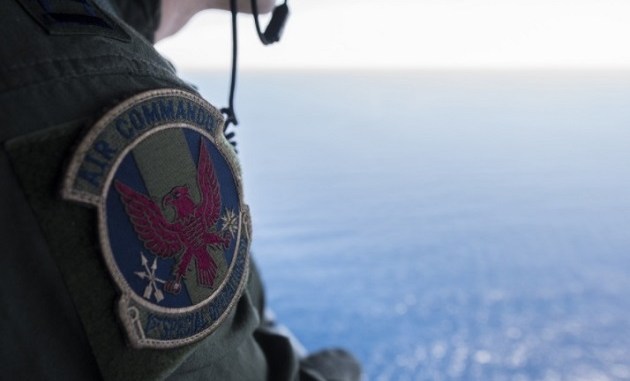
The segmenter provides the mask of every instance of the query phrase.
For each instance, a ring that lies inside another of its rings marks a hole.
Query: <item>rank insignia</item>
[[[221,114],[212,106],[196,95],[177,89],[163,89],[140,94],[121,103],[100,119],[82,140],[73,156],[64,179],[62,198],[91,205],[97,208],[100,245],[104,261],[120,293],[116,311],[132,347],[171,348],[196,341],[212,333],[233,309],[245,286],[249,263],[248,254],[251,228],[248,209],[243,201],[240,173],[233,149],[223,136]]]

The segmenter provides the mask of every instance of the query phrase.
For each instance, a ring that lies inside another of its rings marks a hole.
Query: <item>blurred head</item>
[[[155,33],[155,42],[174,34],[180,30],[194,15],[203,10],[210,9],[230,10],[230,0],[161,0],[161,17],[159,25]],[[258,12],[262,14],[270,12],[273,8],[275,0],[255,0],[257,3]],[[251,13],[251,0],[237,0],[237,8],[239,12]]]

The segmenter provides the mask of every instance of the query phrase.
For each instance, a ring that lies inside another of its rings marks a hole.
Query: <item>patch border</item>
[[[110,276],[119,292],[117,303],[117,316],[125,330],[128,341],[133,348],[149,348],[164,349],[178,347],[198,341],[214,332],[230,314],[243,293],[249,277],[251,230],[251,221],[248,207],[244,202],[240,169],[231,146],[223,137],[223,118],[221,113],[204,99],[191,93],[178,89],[160,89],[141,93],[124,101],[110,110],[92,126],[78,145],[66,170],[60,193],[63,199],[87,204],[96,208],[100,250]],[[161,306],[145,300],[133,291],[116,263],[109,241],[109,232],[107,222],[107,197],[118,168],[125,157],[141,142],[155,134],[168,129],[190,129],[200,134],[202,138],[208,139],[227,163],[236,188],[240,210],[239,217],[239,229],[235,237],[235,245],[233,258],[221,283],[210,295],[202,301],[189,307],[171,308]],[[104,177],[99,195],[74,189],[75,183],[81,166],[91,148],[103,131],[109,127],[118,117],[150,100],[158,99],[165,97],[181,97],[193,102],[203,108],[216,123],[213,130],[214,136],[207,131],[192,123],[180,122],[168,122],[150,127],[132,138],[116,156]],[[200,310],[217,299],[224,292],[241,256],[244,256],[243,271],[233,297],[217,319],[212,322],[209,326],[193,335],[183,338],[167,340],[148,338],[138,332],[136,320],[129,315],[135,307],[131,302],[138,304],[150,312],[172,318],[183,317]]]

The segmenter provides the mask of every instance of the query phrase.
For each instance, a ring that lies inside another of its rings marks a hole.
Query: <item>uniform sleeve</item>
[[[2,341],[0,348],[0,367],[4,373],[16,379],[76,380],[89,380],[100,379],[100,375],[78,316],[56,264],[50,255],[37,223],[10,166],[5,152],[0,147],[0,241],[2,245],[0,252],[0,334]]]

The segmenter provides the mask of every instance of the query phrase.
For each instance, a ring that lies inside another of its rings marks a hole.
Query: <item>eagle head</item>
[[[162,204],[164,208],[169,207],[173,207],[175,210],[177,215],[176,220],[187,216],[193,212],[195,208],[195,204],[190,196],[188,186],[176,186],[168,193],[164,196],[162,200]]]

